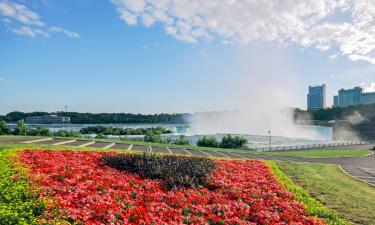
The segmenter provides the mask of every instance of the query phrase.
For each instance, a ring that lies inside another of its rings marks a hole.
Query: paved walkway
[[[187,149],[171,147],[163,147],[148,145],[137,145],[100,141],[82,140],[78,140],[66,138],[27,138],[17,137],[9,139],[10,138],[0,138],[0,142],[39,144],[47,145],[62,146],[87,147],[107,149],[117,149],[126,151],[151,152],[169,154],[176,154],[191,155],[207,157],[234,158],[241,159],[254,159],[265,160],[286,161],[312,163],[323,163],[340,165],[340,167],[345,173],[369,184],[375,186],[375,154],[369,156],[363,157],[335,158],[305,158],[299,157],[279,156],[263,155],[248,153],[243,153],[219,151],[205,150]],[[370,149],[374,146],[362,146],[362,148]]]

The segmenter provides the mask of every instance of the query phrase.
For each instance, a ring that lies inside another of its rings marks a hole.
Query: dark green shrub
[[[95,138],[100,139],[107,139],[107,136],[102,134],[97,134]]]
[[[219,147],[219,144],[215,137],[213,137],[203,136],[202,138],[197,141],[197,145],[203,147]]]
[[[152,133],[150,132],[151,133],[147,133],[144,137],[144,141],[146,142],[159,143],[163,143],[163,141],[161,137],[161,135]]]
[[[187,140],[186,136],[182,135],[180,135],[178,139],[173,141],[173,144],[178,145],[188,145],[190,144],[188,138]]]
[[[235,136],[227,135],[222,138],[220,145],[221,148],[230,148],[235,149],[244,148],[247,146],[248,142],[248,140],[240,136]]]
[[[0,121],[0,135],[5,135],[10,134],[10,130],[8,126],[7,126],[5,121],[1,120]]]
[[[212,159],[199,157],[173,156],[159,156],[152,154],[145,154],[142,155],[138,154],[131,154],[111,155],[105,156],[101,159],[104,165],[110,166],[120,170],[124,170],[139,174],[140,175],[145,178],[156,179],[160,179],[164,181],[167,189],[171,189],[175,187],[181,187],[192,188],[204,185],[207,185],[209,178],[216,166],[215,162]]]
[[[28,128],[24,120],[20,120],[17,122],[17,126],[14,131],[16,135],[26,135],[27,133]]]

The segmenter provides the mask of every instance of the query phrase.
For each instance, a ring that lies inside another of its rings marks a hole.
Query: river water
[[[173,131],[175,133],[168,135],[164,135],[163,138],[176,138],[180,135],[185,135],[189,139],[192,144],[195,144],[197,140],[204,135],[213,136],[219,140],[226,134],[211,133],[207,134],[201,133],[193,131],[188,124],[51,124],[45,125],[47,124],[40,125],[36,124],[32,125],[30,123],[29,127],[48,127],[50,131],[55,132],[61,130],[69,130],[78,131],[84,127],[95,126],[99,125],[102,126],[122,128],[146,128],[159,126],[164,127]],[[296,125],[312,131],[316,133],[319,138],[315,139],[274,136],[271,137],[271,146],[290,146],[301,145],[314,144],[333,143],[332,136],[332,128],[330,127],[307,125]],[[241,135],[249,140],[249,147],[257,148],[262,147],[268,147],[270,142],[270,137],[266,134],[232,134],[235,135]],[[110,136],[110,138],[119,138],[121,137],[115,136]],[[9,123],[10,127],[15,127],[15,124],[10,124]],[[127,138],[132,138],[128,136]]]

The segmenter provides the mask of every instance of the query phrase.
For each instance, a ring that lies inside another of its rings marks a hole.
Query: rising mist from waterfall
[[[231,100],[236,108],[230,111],[226,111],[219,113],[196,113],[191,119],[190,124],[193,132],[203,134],[227,133],[259,135],[266,135],[269,130],[273,133],[271,135],[298,138],[323,139],[312,129],[294,125],[292,107],[294,107],[297,101],[297,95],[306,95],[306,93],[297,93],[300,84],[298,75],[293,71],[293,64],[287,52],[283,48],[273,47],[260,47],[253,51],[242,50],[238,51],[235,56],[238,64],[230,66],[236,67],[227,75],[233,77],[232,82],[228,82],[227,86],[219,98],[226,99],[225,95],[235,96]]]

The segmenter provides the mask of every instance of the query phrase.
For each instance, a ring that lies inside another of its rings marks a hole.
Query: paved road
[[[94,148],[113,149],[118,149],[126,151],[151,152],[167,154],[179,154],[200,156],[207,157],[234,158],[241,159],[271,160],[280,161],[303,162],[308,163],[323,163],[340,165],[343,171],[352,176],[371,185],[375,185],[375,154],[365,157],[333,158],[307,158],[297,157],[281,156],[261,155],[249,153],[241,153],[220,151],[187,149],[171,147],[161,147],[149,145],[135,145],[120,143],[97,141],[92,141],[57,138],[25,138],[19,137],[8,139],[10,138],[0,138],[0,142],[23,143],[42,144],[60,146],[90,147]],[[361,148],[371,149],[374,146],[363,145]]]

